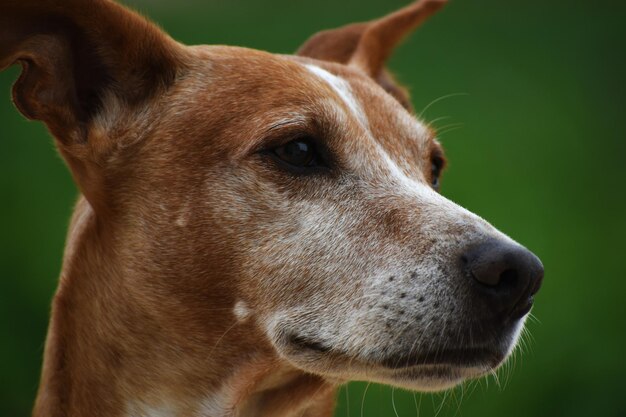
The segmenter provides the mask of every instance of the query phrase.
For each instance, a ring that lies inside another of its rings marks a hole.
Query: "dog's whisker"
[[[520,339],[520,343],[522,350],[522,352],[532,352],[532,346],[534,342],[534,337],[528,328],[523,328],[522,331]]]
[[[440,403],[435,412],[434,417],[438,417],[441,412],[442,411],[446,401],[449,391],[447,390],[445,391],[444,391],[440,398]]]
[[[422,399],[422,395],[420,393],[420,399],[418,404],[417,395],[419,395],[415,392],[413,392],[413,398],[416,410],[416,417],[419,417],[420,415],[421,403]]]
[[[210,351],[208,356],[210,356],[212,355],[219,344],[227,334],[228,333],[239,324],[236,320],[232,325],[227,328],[217,340],[213,347]]]
[[[372,382],[368,382],[364,390],[361,403],[361,410],[360,417],[363,417],[364,415],[364,407],[366,395],[371,383]]]
[[[468,391],[467,396],[469,397],[473,396],[474,393],[479,386],[483,387],[482,386],[482,379],[477,379],[473,380],[470,380],[468,383]]]
[[[437,136],[437,137],[441,137],[443,135],[455,130],[457,130],[465,126],[465,124],[460,122],[458,123],[454,123],[442,126],[441,128],[437,128],[436,132]]]
[[[528,318],[532,321],[536,323],[541,324],[541,322],[531,311],[528,315]]]
[[[440,116],[442,117],[438,117],[428,122],[429,125],[434,127],[436,131],[438,128],[435,126],[433,125],[439,121],[446,120],[451,118],[451,116]]]
[[[461,406],[464,398],[465,392],[465,387],[466,383],[465,381],[459,385],[460,395],[458,399],[456,413],[455,411],[454,417],[455,417],[461,413]]]
[[[444,135],[445,135],[454,131],[457,130],[461,129],[464,126],[456,126],[458,127],[453,127],[445,130],[441,132],[437,132],[439,133],[437,134],[438,138],[440,138]]]
[[[463,96],[467,96],[470,94],[468,93],[452,93],[450,94],[444,95],[437,98],[433,100],[424,107],[420,113],[419,112],[418,118],[421,119],[422,117],[430,107],[439,102],[449,98]]]
[[[350,417],[350,402],[349,387],[349,383],[347,383],[344,385],[344,389],[346,401],[346,417]]]
[[[507,360],[503,365],[496,370],[502,383],[502,391],[506,390],[510,374],[512,367],[512,362],[511,360]]]
[[[528,328],[524,327],[522,330],[522,337],[524,341],[527,345],[529,350],[533,349],[532,348],[532,344],[533,344],[535,340],[533,335]]]
[[[496,369],[490,371],[490,374],[493,378],[495,383],[499,390],[500,392],[502,389],[497,371]]]
[[[398,411],[396,407],[395,398],[395,387],[392,387],[391,394],[391,398],[392,406],[394,413],[396,417],[400,417]]]
[[[454,401],[455,406],[456,404],[455,414],[456,416],[456,410],[460,409],[459,394],[458,395],[460,386],[457,386],[450,389],[451,392],[450,397],[450,405],[449,403],[448,408],[449,410],[452,406],[452,401]]]

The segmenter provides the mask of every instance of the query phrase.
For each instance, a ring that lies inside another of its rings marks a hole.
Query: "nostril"
[[[499,279],[497,286],[501,289],[506,291],[514,288],[518,285],[519,277],[517,270],[513,269],[507,269],[501,273]]]

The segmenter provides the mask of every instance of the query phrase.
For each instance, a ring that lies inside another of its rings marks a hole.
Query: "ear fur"
[[[130,106],[138,104],[174,81],[177,67],[177,44],[157,28],[142,17],[109,0],[1,0],[0,5],[0,71],[15,63],[21,64],[23,70],[13,89],[13,99],[17,108],[28,118],[44,121],[54,135],[62,144],[71,145],[85,140],[87,123],[101,110],[103,96],[113,93],[117,99]]]
[[[12,89],[13,101],[20,112],[28,118],[43,121],[56,139],[59,150],[68,164],[76,182],[94,209],[106,209],[105,185],[106,155],[118,144],[106,134],[90,135],[96,115],[107,115],[103,100],[129,112],[172,84],[182,65],[180,57],[182,47],[144,18],[109,0],[0,0],[0,70],[17,63],[22,66],[22,72]]]
[[[319,32],[306,41],[297,52],[298,55],[345,64],[359,68],[374,79],[406,108],[411,107],[408,95],[405,89],[397,85],[393,78],[384,68],[385,63],[396,46],[414,29],[443,6],[447,0],[420,0],[384,17],[368,22],[351,24],[340,28]]]

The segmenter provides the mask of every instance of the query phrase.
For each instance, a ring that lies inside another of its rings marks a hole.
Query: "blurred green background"
[[[451,163],[443,183],[443,194],[482,216],[538,254],[544,263],[547,275],[533,311],[538,320],[528,324],[531,335],[523,352],[499,377],[468,384],[445,395],[416,395],[375,385],[354,383],[341,391],[337,417],[398,416],[586,416],[626,416],[626,267],[622,263],[626,245],[625,129],[626,63],[626,2],[578,2],[559,0],[544,2],[507,2],[500,0],[455,0],[411,37],[395,54],[389,66],[413,92],[413,101],[418,111],[440,96],[463,93],[434,103],[424,114],[427,121],[447,117],[436,122]],[[27,416],[37,387],[50,301],[56,285],[67,224],[77,192],[43,125],[24,120],[10,104],[10,86],[18,74],[17,67],[0,74],[0,353],[0,417]],[[321,29],[373,18],[408,3],[404,0],[271,0],[221,0],[174,2],[151,0],[127,1],[159,23],[176,38],[186,43],[234,44],[283,53],[293,52],[309,35]]]

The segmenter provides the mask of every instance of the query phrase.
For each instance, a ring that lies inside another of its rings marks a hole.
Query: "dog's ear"
[[[411,109],[410,100],[405,89],[399,86],[385,69],[385,62],[402,39],[445,4],[447,0],[420,0],[408,6],[384,17],[369,22],[352,24],[339,28],[320,32],[312,36],[298,51],[298,55],[355,66],[359,68],[373,78],[387,91],[397,99],[406,108]]]
[[[0,5],[0,71],[16,63],[22,64],[22,73],[13,88],[13,100],[17,108],[28,118],[43,121],[56,139],[59,147],[81,189],[85,194],[89,193],[87,182],[93,181],[87,165],[99,164],[97,153],[114,146],[108,143],[89,143],[91,122],[106,111],[105,101],[115,102],[113,107],[131,110],[173,83],[179,64],[180,45],[142,17],[109,0],[1,0]]]

